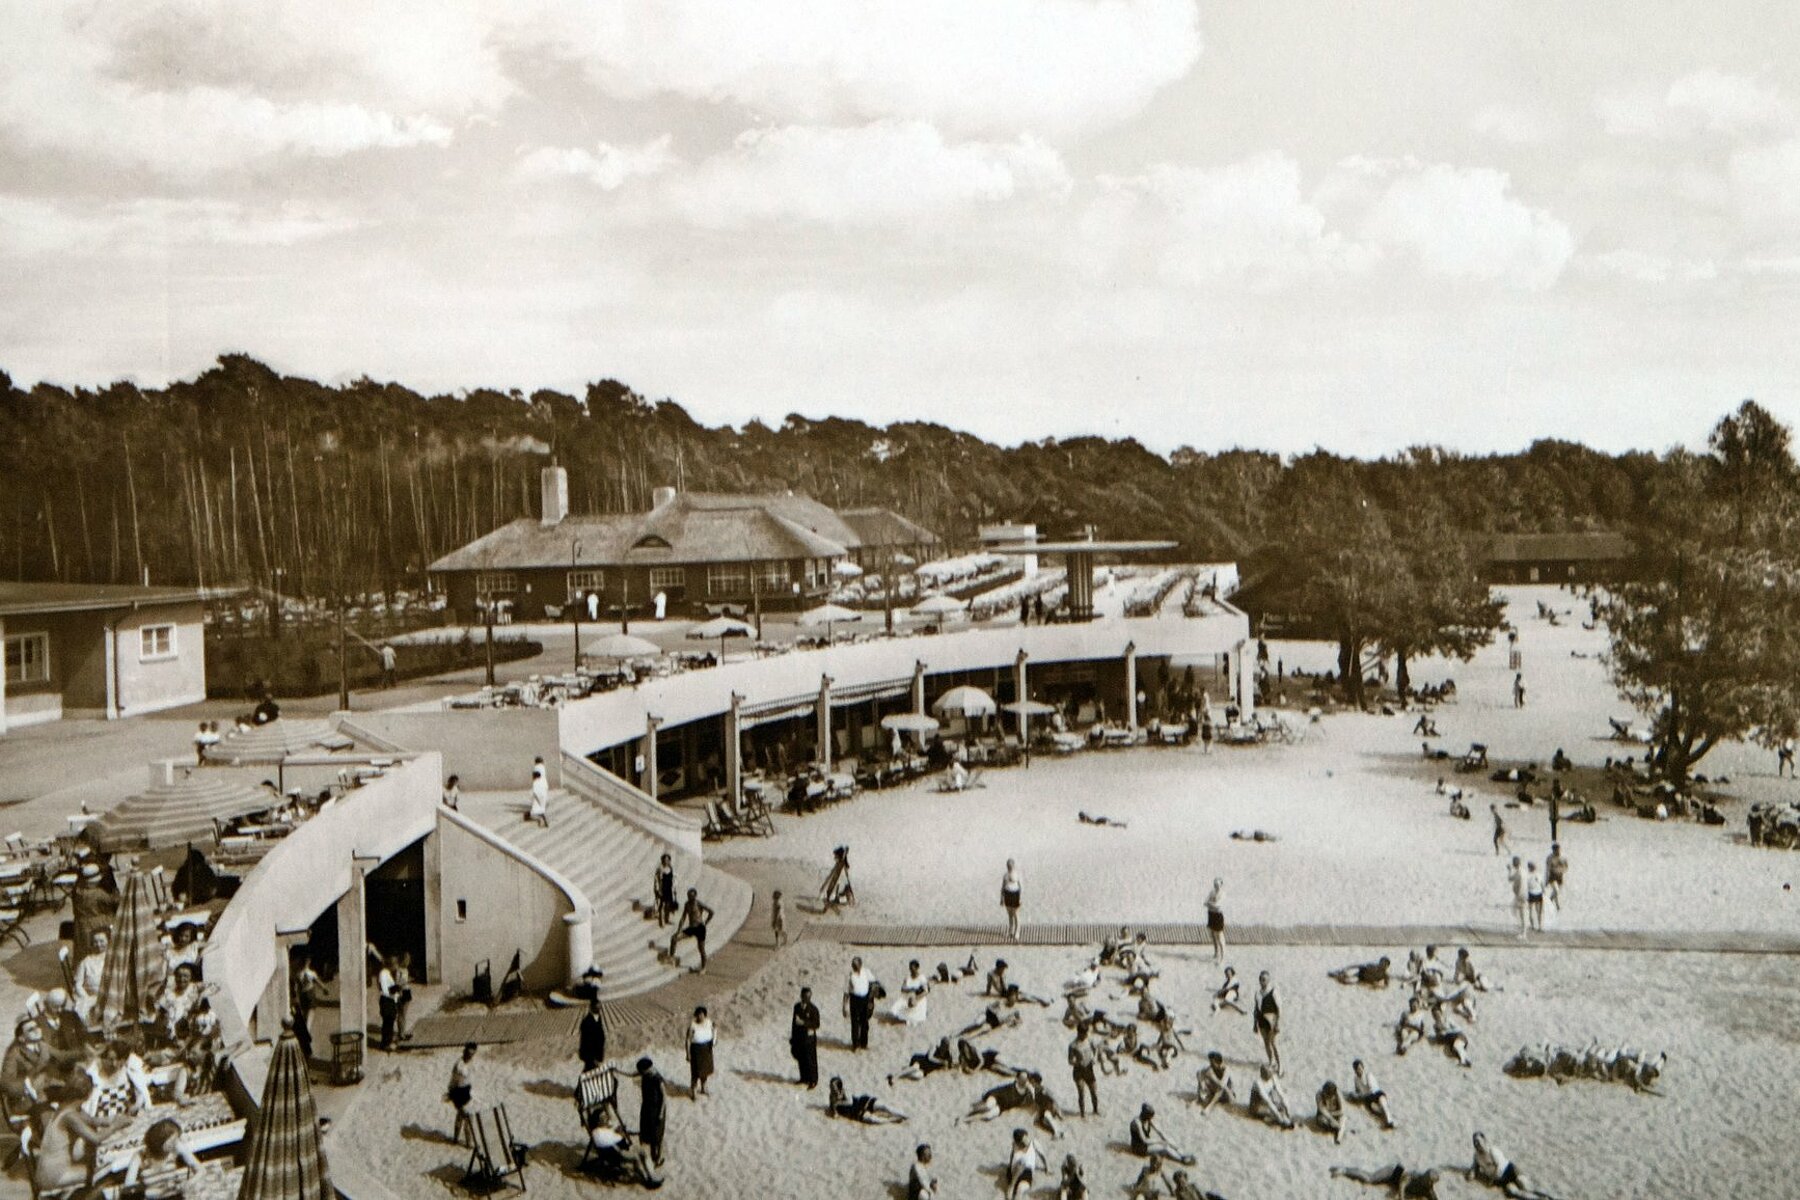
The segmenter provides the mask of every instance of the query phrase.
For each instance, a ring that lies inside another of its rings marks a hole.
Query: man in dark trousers
[[[790,1042],[791,1052],[798,1066],[801,1084],[810,1089],[818,1086],[819,1078],[817,1051],[817,1035],[821,1022],[820,1012],[813,1002],[810,987],[802,987],[798,1001],[793,1008]]]
[[[605,1058],[606,1034],[601,1002],[598,997],[590,997],[588,1010],[579,1023],[578,1053],[584,1071],[592,1070],[602,1064]]]
[[[854,1051],[868,1049],[870,1024],[874,1008],[876,980],[872,973],[866,969],[860,957],[853,957],[844,995],[843,1010],[849,1021],[851,1046]]]
[[[640,1121],[638,1133],[639,1141],[648,1149],[655,1164],[659,1167],[663,1165],[663,1146],[665,1127],[664,1081],[650,1057],[646,1056],[637,1061],[636,1075],[640,1084]]]

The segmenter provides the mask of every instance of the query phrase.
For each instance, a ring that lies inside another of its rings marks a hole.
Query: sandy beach
[[[1012,1119],[953,1129],[951,1121],[998,1078],[948,1073],[888,1088],[882,1077],[979,1014],[978,979],[938,989],[922,1029],[878,1025],[870,1053],[852,1056],[838,1002],[852,948],[831,943],[833,921],[1000,929],[999,876],[1008,856],[1025,872],[1025,922],[1201,922],[1211,878],[1224,877],[1230,922],[1267,926],[1463,924],[1501,934],[1514,920],[1486,809],[1512,792],[1479,776],[1451,776],[1470,791],[1473,821],[1450,819],[1406,716],[1328,715],[1298,746],[1093,752],[987,775],[985,789],[949,796],[919,787],[872,794],[805,818],[778,817],[778,837],[721,844],[709,858],[758,880],[822,877],[832,845],[850,844],[860,904],[845,918],[829,917],[714,1007],[722,1031],[715,1096],[671,1106],[668,1195],[899,1196],[914,1144],[929,1140],[949,1197],[994,1195]],[[1101,1195],[1121,1195],[1137,1169],[1120,1145],[1137,1104],[1154,1102],[1170,1135],[1200,1156],[1197,1179],[1230,1198],[1379,1194],[1327,1175],[1330,1165],[1466,1166],[1471,1132],[1482,1127],[1542,1186],[1557,1196],[1665,1195],[1788,1196],[1792,1184],[1769,1144],[1786,1133],[1769,1102],[1800,1067],[1800,1024],[1790,1004],[1800,965],[1783,956],[1519,947],[1477,950],[1479,965],[1505,989],[1482,1000],[1467,1071],[1431,1047],[1394,1057],[1391,1030],[1403,992],[1340,987],[1327,970],[1409,947],[1240,946],[1229,957],[1248,990],[1267,968],[1285,993],[1285,1085],[1298,1115],[1326,1077],[1347,1083],[1351,1058],[1363,1055],[1393,1098],[1402,1128],[1386,1133],[1357,1111],[1341,1148],[1314,1132],[1279,1133],[1230,1112],[1201,1117],[1189,1108],[1199,1051],[1219,1047],[1245,1089],[1259,1051],[1246,1018],[1206,1011],[1219,972],[1203,948],[1170,947],[1157,993],[1195,1033],[1175,1069],[1101,1080],[1107,1117],[1077,1123],[1064,1144],[1037,1136],[1054,1163],[1075,1152]],[[1562,828],[1571,885],[1551,930],[1778,933],[1794,928],[1793,857],[1744,845],[1743,806],[1778,789],[1771,755],[1728,746],[1701,769],[1729,775],[1726,828],[1640,820],[1598,799],[1601,823]],[[1482,740],[1494,756],[1546,762],[1558,746],[1582,766],[1642,749],[1605,740],[1606,715],[1627,715],[1603,677],[1601,634],[1526,616],[1538,597],[1565,609],[1578,601],[1552,589],[1519,589],[1513,609],[1526,657],[1529,704],[1515,710],[1502,645],[1465,664],[1418,664],[1416,680],[1456,677],[1461,698],[1436,713],[1447,749]],[[443,1140],[449,1052],[379,1060],[337,1144],[366,1160],[399,1195],[459,1178],[463,1156]],[[573,1047],[540,1043],[482,1050],[478,1095],[507,1101],[518,1136],[535,1146],[531,1191],[552,1196],[585,1190],[570,1089]],[[1551,1040],[1583,1046],[1592,1038],[1670,1054],[1661,1097],[1613,1085],[1511,1080],[1499,1068],[1521,1045]],[[908,1112],[908,1125],[873,1129],[826,1119],[822,1094],[799,1090],[786,1042],[789,1010],[802,983],[813,985],[825,1019],[821,1069]],[[1072,1104],[1060,1004],[991,1039],[1005,1060],[1042,1069],[1057,1099]],[[1004,954],[1026,988],[1054,996],[1089,950],[981,945],[981,966]],[[1514,852],[1541,861],[1550,837],[1544,807],[1503,809]],[[867,950],[875,971],[895,991],[908,959],[962,961],[968,945]],[[686,1085],[679,1026],[652,1034],[648,1048],[673,1084]],[[1326,656],[1319,646],[1273,645],[1287,664]],[[1081,825],[1080,810],[1125,821],[1125,830]],[[1444,1196],[1482,1194],[1458,1175],[1444,1183]],[[1231,831],[1273,832],[1275,843],[1231,841]],[[625,1084],[626,1116],[635,1119],[636,1085]]]

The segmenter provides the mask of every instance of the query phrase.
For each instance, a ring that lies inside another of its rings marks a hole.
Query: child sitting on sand
[[[1347,1097],[1350,1102],[1367,1108],[1371,1114],[1381,1121],[1386,1129],[1393,1129],[1396,1125],[1386,1101],[1385,1093],[1369,1072],[1361,1058],[1353,1061],[1353,1076],[1352,1087]]]
[[[1223,1008],[1228,1008],[1242,1015],[1247,1015],[1241,1004],[1241,989],[1233,968],[1228,965],[1224,967],[1224,977],[1212,1000],[1212,1011],[1216,1013]]]
[[[1208,1064],[1199,1071],[1195,1102],[1204,1114],[1220,1103],[1236,1104],[1232,1080],[1222,1055],[1218,1050],[1208,1051]]]

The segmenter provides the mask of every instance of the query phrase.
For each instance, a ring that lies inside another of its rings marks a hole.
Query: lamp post
[[[572,540],[570,581],[571,607],[573,615],[573,665],[576,672],[580,671],[581,661],[580,618],[582,605],[584,600],[581,590],[574,586],[574,578],[578,570],[581,540],[577,537]]]

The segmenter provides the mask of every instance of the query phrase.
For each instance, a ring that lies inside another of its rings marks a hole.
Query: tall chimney
[[[677,494],[677,488],[666,486],[661,486],[653,489],[653,496],[652,511],[659,510],[673,501]]]
[[[546,528],[558,526],[569,513],[568,489],[568,479],[566,469],[559,466],[549,466],[541,471],[541,525]]]

